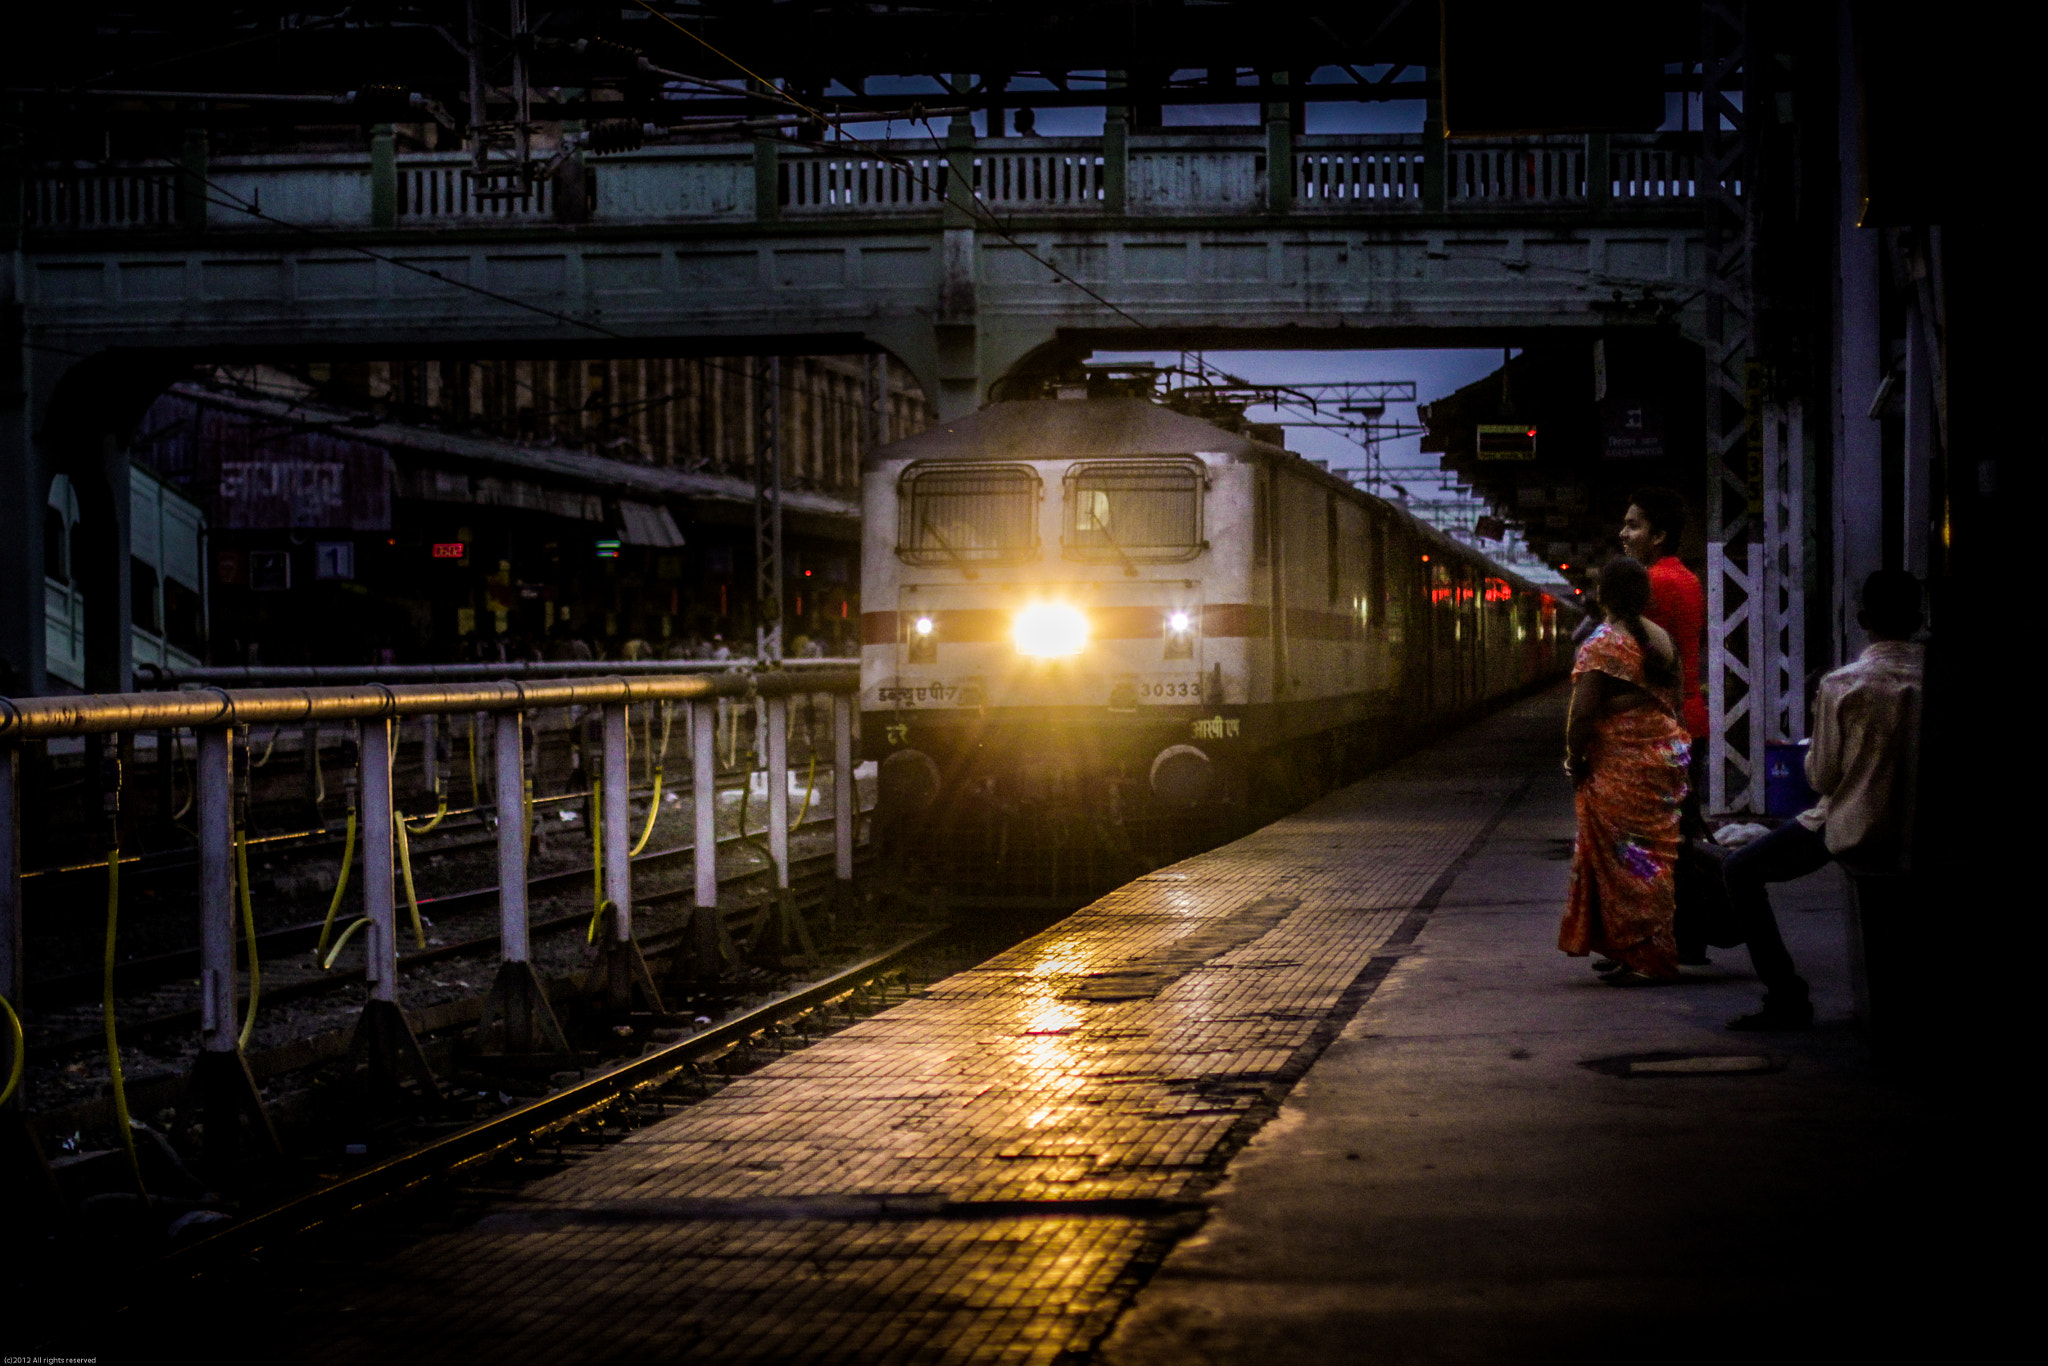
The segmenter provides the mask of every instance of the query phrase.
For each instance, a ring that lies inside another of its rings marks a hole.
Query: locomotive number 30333
[[[1173,679],[1140,683],[1138,693],[1139,699],[1200,699],[1203,694],[1201,679]]]

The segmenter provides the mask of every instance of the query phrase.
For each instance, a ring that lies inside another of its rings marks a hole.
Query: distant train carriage
[[[945,822],[1058,812],[1093,822],[1212,806],[1255,809],[1307,794],[1413,744],[1436,728],[1559,674],[1570,656],[1557,600],[1446,536],[1272,443],[1138,396],[1006,401],[871,452],[864,475],[862,711],[866,756],[879,761],[886,814],[933,813]]]

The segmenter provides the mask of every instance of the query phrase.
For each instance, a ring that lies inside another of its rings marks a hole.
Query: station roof
[[[1694,563],[1704,558],[1701,497],[1705,482],[1698,349],[1671,332],[1639,330],[1534,343],[1493,373],[1418,409],[1426,429],[1422,449],[1440,453],[1440,466],[1489,502],[1536,554],[1574,579],[1616,551],[1616,534],[1635,489],[1666,487],[1682,495],[1691,516],[1677,553]],[[1485,449],[1486,431],[1511,428],[1534,433],[1528,452]]]

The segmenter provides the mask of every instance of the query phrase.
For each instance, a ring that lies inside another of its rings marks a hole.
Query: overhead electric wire
[[[952,184],[935,185],[905,159],[860,138],[846,136],[841,126],[841,141],[829,146],[855,149],[902,167],[917,184],[947,204],[985,222],[996,235],[1050,273],[1138,329],[1150,332],[1154,327],[1066,271],[1017,238],[990,206],[980,200],[968,182],[963,198],[955,199]],[[335,241],[335,245],[377,261],[615,341],[639,340],[603,325],[430,269],[353,242]],[[872,122],[875,116],[839,111],[828,113],[803,101],[644,0],[634,0],[643,9],[753,80],[761,87],[747,95],[792,107],[811,120],[837,126],[849,122]],[[332,231],[294,222],[270,214],[179,159],[159,155],[157,159],[198,180],[220,198],[206,196],[206,202],[309,237],[326,240],[339,237]],[[687,396],[671,393],[656,398],[609,406],[607,410],[638,412]],[[731,94],[731,89],[705,79],[655,68],[642,57],[643,69]],[[492,423],[515,423],[540,417],[569,416],[591,411],[587,405],[576,409],[515,415]],[[760,382],[759,374],[697,358],[701,366]],[[825,403],[868,412],[868,404],[811,394]],[[936,149],[946,150],[927,116],[921,120]],[[1243,385],[1247,382],[1220,370],[1216,373],[1230,383]],[[796,385],[777,386],[795,395],[808,393]],[[1104,86],[1106,96],[1129,88]],[[946,181],[966,179],[947,175]]]
[[[998,236],[1050,272],[1134,326],[1148,330],[1151,326],[1060,268],[1016,237],[988,206],[975,197],[971,183],[967,186],[964,204],[954,200],[950,183],[935,187],[928,178],[919,175],[913,167],[905,166],[912,179],[945,203],[986,220]],[[644,0],[634,0],[639,6],[761,84],[760,97],[782,101],[820,122],[834,122],[831,117],[785,91]],[[882,159],[902,164],[902,160],[862,139],[844,137],[840,145],[849,145]],[[935,144],[941,145],[927,118],[922,121]]]

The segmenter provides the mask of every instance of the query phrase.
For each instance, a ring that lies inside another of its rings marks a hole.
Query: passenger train
[[[1100,381],[1043,398],[1005,401],[872,451],[864,464],[862,731],[864,756],[878,762],[884,819],[908,819],[972,868],[1020,857],[1031,826],[1056,844],[1128,845],[1127,830],[1146,820],[1184,826],[1204,811],[1263,819],[1414,745],[1434,731],[1562,673],[1577,610],[1410,515],[1285,449],[1233,409],[1215,420]]]

